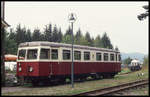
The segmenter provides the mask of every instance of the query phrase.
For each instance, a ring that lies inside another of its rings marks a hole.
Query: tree
[[[129,56],[128,58],[124,59],[123,62],[125,64],[130,64],[132,60]]]
[[[94,42],[94,46],[97,47],[102,47],[102,42],[99,34],[95,39]]]
[[[66,31],[65,35],[72,35],[72,30],[70,26],[69,27]]]
[[[46,41],[45,36],[44,34],[40,34],[40,38],[39,41]]]
[[[45,40],[51,42],[52,40],[52,24],[50,24],[47,26],[46,27],[44,30]]]
[[[80,45],[81,43],[81,37],[83,37],[82,34],[81,29],[80,31],[80,27],[76,33],[75,37],[74,38],[74,44],[76,44]]]
[[[87,38],[86,40],[84,36],[83,35],[80,39],[80,45],[84,45],[88,46],[89,42],[88,44]]]
[[[62,43],[71,44],[72,43],[72,39],[71,35],[64,35],[62,41]]]
[[[102,47],[104,48],[113,49],[113,45],[112,45],[110,40],[108,36],[107,37],[107,33],[105,32],[102,37],[101,39],[102,43]]]
[[[5,43],[5,47],[4,45],[5,52],[3,53],[8,54],[15,54],[16,56],[17,52],[17,48],[18,48],[17,44],[15,40],[15,36],[16,38],[15,34],[11,28],[10,31],[10,32],[5,31],[5,41],[4,39]]]
[[[31,42],[32,40],[31,32],[30,29],[28,29],[26,35],[26,42]]]
[[[149,56],[144,56],[144,58],[142,59],[144,59],[143,63],[144,65],[148,65],[149,60],[148,57]]]
[[[34,31],[32,37],[32,41],[40,41],[41,39],[41,34],[39,29],[38,28],[34,29]]]
[[[5,54],[15,54],[16,56],[17,52],[17,48],[18,48],[16,41],[14,39],[10,39],[9,36],[6,36],[5,44],[6,42],[5,49]]]
[[[19,44],[26,41],[26,28],[25,27],[23,28],[22,29],[20,23],[16,28],[16,41],[18,46]]]
[[[58,30],[55,24],[52,34],[52,42],[58,42]]]
[[[86,32],[85,37],[86,41],[87,39],[88,45],[89,46],[93,45],[92,44],[92,42],[89,32]]]
[[[63,35],[61,31],[61,28],[59,28],[58,35],[58,42],[60,43],[62,41]]]
[[[71,44],[72,42],[72,31],[70,25],[69,27],[66,31],[66,32],[63,37],[62,42],[64,43]]]
[[[91,40],[91,46],[94,47],[94,41],[95,41],[93,37],[91,38],[92,42]]]
[[[149,5],[144,5],[143,8],[147,11],[144,13],[142,13],[136,17],[140,20],[147,19],[145,18],[149,16]]]
[[[11,39],[16,40],[16,34],[12,28],[10,30],[9,37],[7,38]]]

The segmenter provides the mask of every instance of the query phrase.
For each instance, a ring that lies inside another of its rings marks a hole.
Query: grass
[[[77,82],[74,84],[74,88],[72,90],[71,85],[71,84],[56,86],[40,87],[34,88],[30,88],[30,86],[28,90],[12,92],[6,93],[2,93],[2,95],[49,95],[47,96],[53,95],[57,96],[58,94],[58,96],[63,95],[69,95],[85,92],[94,90],[106,87],[114,86],[120,84],[133,81],[148,78],[149,74],[148,73],[148,67],[143,67],[143,69],[137,72],[135,72],[125,75],[117,75],[112,79],[106,79],[90,81],[81,82]],[[138,73],[144,73],[144,75],[142,76],[138,76],[137,77]]]
[[[122,71],[117,74],[121,74],[130,72],[132,71],[128,68],[124,68],[120,70]]]
[[[148,86],[147,86],[143,88],[131,89],[128,91],[128,94],[139,95],[144,96],[148,96],[149,94],[149,90],[148,92],[149,88]]]

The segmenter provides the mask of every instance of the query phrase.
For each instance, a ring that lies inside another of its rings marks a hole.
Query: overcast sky
[[[148,2],[115,2],[56,2],[52,1],[54,2],[5,2],[5,19],[11,26],[11,27],[7,29],[13,28],[17,28],[15,27],[20,23],[22,27],[26,27],[32,29],[38,28],[42,31],[46,24],[52,23],[54,25],[52,26],[57,25],[57,27],[61,27],[63,34],[66,30],[70,24],[69,24],[68,20],[68,16],[70,12],[76,13],[77,19],[75,23],[74,24],[74,33],[80,28],[83,34],[85,35],[86,31],[90,32],[90,35],[95,38],[98,34],[101,36],[106,32],[108,35],[114,47],[117,46],[121,52],[129,53],[133,52],[137,52],[141,53],[148,54],[148,38],[149,40],[148,31],[149,31],[148,26],[148,22],[149,22],[148,18],[142,21],[138,21],[137,17],[140,13],[144,13],[146,11],[141,7],[144,5],[148,5]]]

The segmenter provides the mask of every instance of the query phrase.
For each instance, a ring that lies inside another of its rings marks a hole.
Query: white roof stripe
[[[24,47],[37,46],[45,46],[58,47],[66,47],[71,48],[72,46],[72,44],[58,43],[54,42],[42,41],[36,41],[32,42],[28,42],[22,43],[18,46],[20,47]],[[73,45],[75,49],[76,48],[83,49],[87,49],[101,51],[105,51],[114,52],[118,52],[119,54],[119,52],[112,49],[102,48],[93,47],[78,45]]]

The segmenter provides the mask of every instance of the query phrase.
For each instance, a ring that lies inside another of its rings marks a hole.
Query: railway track
[[[148,79],[144,79],[146,80],[140,80],[128,83],[126,83],[119,85],[105,88],[101,89],[88,92],[80,93],[81,94],[70,95],[73,96],[94,96],[107,95],[118,92],[132,88],[141,86],[146,85],[149,83]]]

